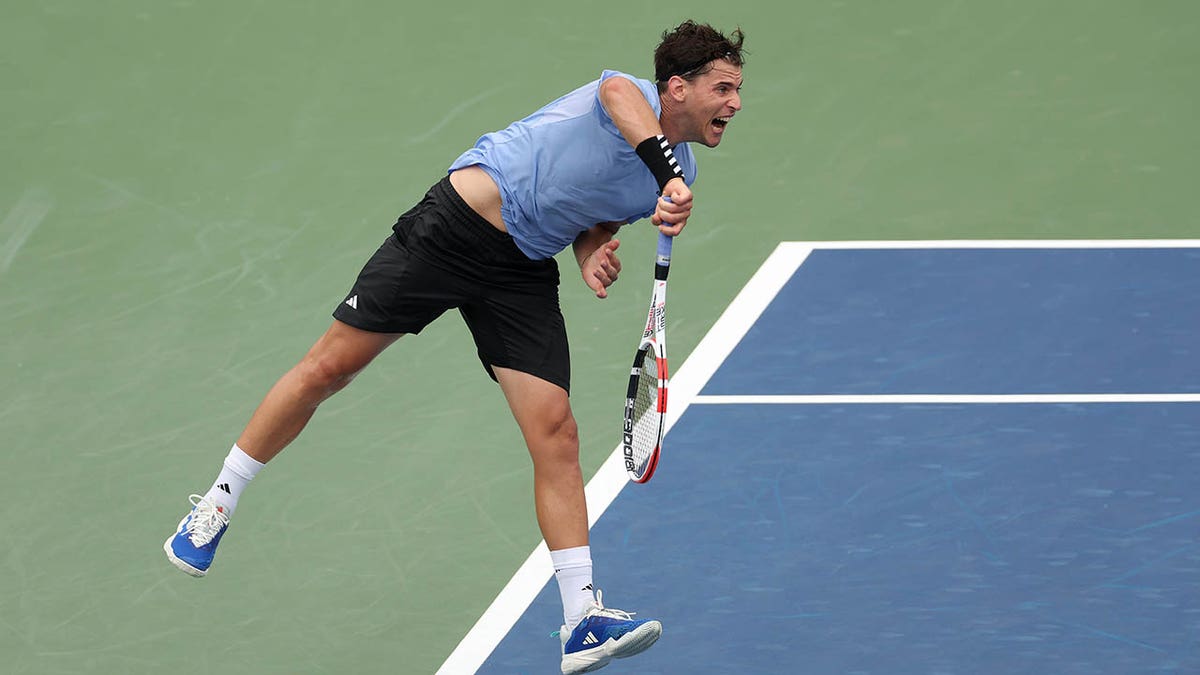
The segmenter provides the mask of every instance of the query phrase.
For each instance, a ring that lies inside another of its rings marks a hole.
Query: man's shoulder
[[[636,85],[651,106],[656,115],[661,114],[661,103],[658,92],[657,86],[651,81],[620,71],[607,69],[602,71],[600,79],[594,83],[598,89],[605,81],[615,77],[623,78],[631,82]]]
[[[653,82],[622,71],[610,69],[606,69],[601,72],[600,77],[596,84],[601,84],[607,80],[616,77],[620,77],[630,81],[639,87],[644,93],[653,92],[657,99],[657,87]]]
[[[650,81],[626,72],[614,69],[605,69],[601,71],[600,82],[615,76],[626,78],[636,83],[642,84],[653,85]]]

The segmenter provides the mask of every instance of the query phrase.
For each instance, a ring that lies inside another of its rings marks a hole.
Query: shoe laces
[[[635,613],[612,608],[605,608],[602,602],[602,591],[597,589],[595,598],[592,604],[584,614],[579,623],[585,618],[592,616],[602,616],[622,621],[630,621]],[[569,636],[574,629],[566,630],[567,626],[563,625],[563,630],[550,632],[550,636],[554,638],[567,639],[561,637],[564,633]]]
[[[194,508],[190,518],[187,523],[185,532],[194,546],[201,547],[211,542],[229,522],[229,516],[215,501],[197,494],[189,495],[189,500]]]
[[[598,615],[619,620],[626,621],[632,620],[634,612],[628,612],[613,608],[606,608],[602,602],[602,590],[597,590],[595,599],[592,607],[584,616],[591,616]]]

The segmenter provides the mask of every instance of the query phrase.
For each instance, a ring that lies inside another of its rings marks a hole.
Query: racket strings
[[[648,347],[644,352],[636,383],[635,403],[633,408],[632,457],[639,471],[643,469],[658,445],[661,416],[659,409],[659,385],[656,356]]]

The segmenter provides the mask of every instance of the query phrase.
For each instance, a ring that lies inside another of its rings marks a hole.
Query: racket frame
[[[645,483],[653,476],[659,460],[665,428],[669,376],[666,349],[666,283],[670,265],[673,238],[660,232],[656,254],[653,288],[644,332],[635,354],[628,387],[625,407],[622,443],[625,466],[631,480],[637,483]],[[636,402],[642,369],[646,368],[647,348],[654,355],[657,378],[657,398],[655,406],[658,417],[657,439],[643,472],[638,472],[633,449]]]

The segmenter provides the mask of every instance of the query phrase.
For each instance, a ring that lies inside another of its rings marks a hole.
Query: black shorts
[[[355,328],[375,332],[416,334],[448,309],[457,307],[473,336],[481,363],[494,380],[493,366],[523,371],[569,390],[570,376],[569,348],[558,296],[559,273],[554,259],[531,261],[518,247],[510,235],[495,228],[463,202],[446,177],[431,188],[419,204],[401,216],[393,228],[394,232],[364,266],[349,294],[333,313],[334,318]]]

